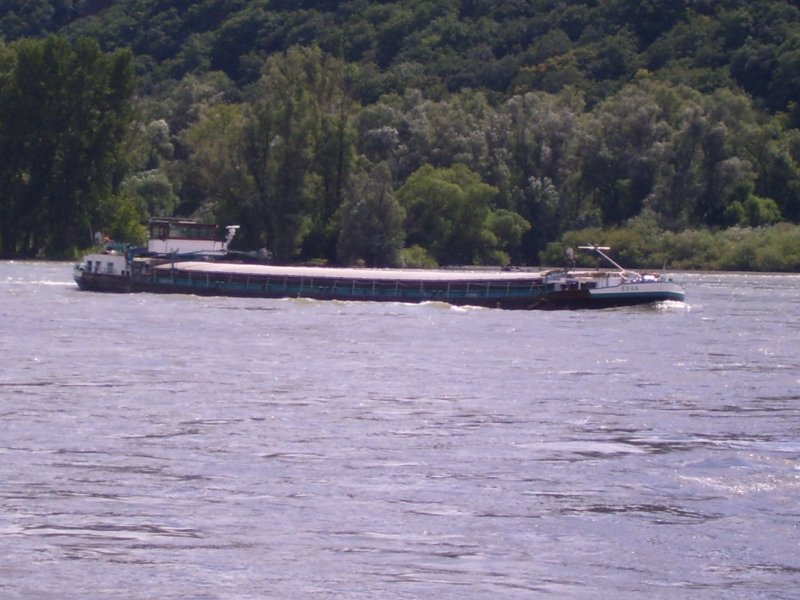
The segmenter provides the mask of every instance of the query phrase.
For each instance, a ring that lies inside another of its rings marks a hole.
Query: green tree
[[[204,206],[221,221],[242,224],[241,241],[249,245],[268,248],[276,259],[283,262],[297,259],[305,248],[307,256],[334,259],[336,251],[336,215],[342,201],[353,155],[354,136],[351,123],[352,103],[347,93],[347,74],[342,63],[316,49],[293,48],[286,55],[271,57],[266,63],[262,77],[252,91],[253,101],[240,105],[218,105],[209,109],[183,138],[191,153],[189,167],[181,177],[184,193],[193,192],[204,197]]]
[[[582,179],[577,153],[586,131],[583,99],[570,90],[557,95],[532,92],[511,97],[502,108],[505,132],[496,134],[501,150],[492,153],[499,158],[499,171],[507,171],[509,181],[507,194],[511,199],[510,205],[535,226],[527,235],[526,246],[528,253],[526,260],[533,262],[537,253],[551,240],[557,238],[564,230],[572,227],[592,208],[586,205],[585,196],[577,185]]]
[[[755,139],[754,143],[763,142],[754,148],[754,154],[761,158],[754,161],[759,167],[759,177],[757,181],[757,192],[766,197],[774,199],[778,205],[783,216],[796,224],[800,219],[800,132],[796,129],[784,129],[781,124],[771,125],[771,131],[768,135]]]
[[[355,263],[362,262],[370,267],[401,266],[401,253],[405,236],[404,225],[405,213],[395,197],[392,187],[392,175],[386,163],[381,163],[367,173],[362,173],[353,178],[350,195],[341,207],[341,228],[338,240],[338,259],[346,263]]]
[[[0,233],[3,255],[61,254],[90,240],[89,232],[104,225],[98,221],[97,203],[118,189],[128,165],[120,150],[130,128],[133,87],[132,54],[126,50],[104,55],[96,42],[86,39],[71,43],[59,36],[40,41],[24,40],[10,45],[11,60],[5,57],[5,72],[0,79],[0,191]]]
[[[593,201],[602,211],[604,223],[611,225],[620,224],[640,213],[645,199],[651,192],[656,182],[656,176],[663,156],[664,142],[669,139],[671,129],[665,119],[664,112],[651,90],[646,86],[632,85],[599,106],[593,114],[592,125],[585,144],[581,150],[584,189],[593,197]]]
[[[103,224],[103,232],[112,239],[143,246],[147,241],[147,229],[143,224],[146,220],[147,211],[142,199],[124,193],[107,196],[101,199],[96,209],[99,221]]]
[[[57,32],[59,28],[64,26],[79,15],[78,3],[71,0],[0,0],[0,31],[5,38],[9,40],[25,37],[35,37]]]
[[[126,179],[122,187],[130,197],[140,200],[143,210],[143,217],[150,216],[170,216],[174,213],[178,200],[171,183],[166,174],[157,169],[139,172]]]
[[[398,197],[407,214],[406,223],[407,239],[410,245],[419,245],[441,264],[458,265],[508,263],[508,257],[501,248],[512,248],[514,241],[520,239],[519,231],[528,227],[527,223],[517,215],[512,218],[510,210],[497,215],[492,204],[498,190],[480,180],[479,176],[464,165],[458,164],[450,168],[437,169],[429,165],[425,165],[411,175],[398,192]],[[496,236],[505,232],[511,235],[512,239],[501,240]]]
[[[293,48],[285,56],[270,58],[257,88],[257,98],[248,111],[243,138],[243,150],[248,172],[255,187],[253,213],[263,232],[267,245],[277,260],[286,261],[297,257],[303,243],[312,231],[323,229],[340,205],[352,155],[353,140],[349,125],[351,105],[346,86],[346,74],[342,63],[316,49]],[[335,236],[329,250],[332,259],[335,252]]]
[[[612,21],[630,24],[634,27],[636,32],[645,43],[650,43],[677,23],[685,18],[690,1],[686,0],[673,0],[669,2],[662,2],[658,0],[615,0],[608,3],[604,8]]]
[[[164,111],[170,130],[178,135],[205,115],[212,106],[223,103],[229,103],[241,101],[241,94],[230,79],[223,73],[219,71],[213,71],[201,75],[191,74],[187,75],[169,89],[168,97],[157,105],[156,109],[160,112]]]
[[[244,108],[240,105],[218,104],[205,111],[201,119],[187,130],[181,139],[190,152],[190,157],[184,164],[179,174],[184,193],[195,198],[194,212],[200,216],[206,216],[221,224],[240,224],[242,229],[237,239],[252,248],[266,246],[262,228],[255,222],[255,216],[252,211],[253,205],[254,184],[248,173],[243,147],[243,140],[245,123]]]

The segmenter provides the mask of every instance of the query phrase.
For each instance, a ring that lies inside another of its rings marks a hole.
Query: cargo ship
[[[613,267],[609,269],[577,269],[568,267],[544,271],[463,269],[390,269],[314,266],[288,266],[268,264],[267,252],[253,253],[230,252],[228,247],[238,228],[229,225],[224,236],[219,235],[217,226],[184,219],[151,219],[148,247],[138,248],[124,244],[107,243],[103,251],[87,255],[74,269],[74,279],[81,290],[124,293],[141,292],[265,298],[304,298],[320,300],[400,302],[407,303],[442,302],[453,305],[508,309],[584,309],[628,306],[667,301],[684,301],[685,293],[681,286],[660,274],[635,272],[623,268],[606,254],[607,247],[588,245],[579,248],[599,255]]]

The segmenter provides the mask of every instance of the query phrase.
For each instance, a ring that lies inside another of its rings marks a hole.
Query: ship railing
[[[151,280],[176,286],[201,289],[222,288],[228,290],[254,294],[269,292],[276,295],[310,296],[348,298],[424,298],[434,300],[481,298],[501,299],[526,297],[531,295],[545,283],[539,277],[528,280],[498,282],[475,280],[460,282],[435,281],[431,282],[419,281],[356,279],[347,279],[276,276],[258,277],[242,274],[224,274],[194,273],[177,269],[153,270]]]

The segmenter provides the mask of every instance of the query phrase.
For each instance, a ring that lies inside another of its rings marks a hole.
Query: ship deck
[[[203,262],[195,261],[179,261],[158,265],[153,269],[161,272],[173,270],[196,274],[249,276],[254,277],[309,278],[386,282],[391,281],[412,282],[446,282],[450,283],[469,282],[499,282],[504,283],[541,281],[545,274],[537,271],[464,270],[445,270],[353,268],[306,266],[290,266]]]

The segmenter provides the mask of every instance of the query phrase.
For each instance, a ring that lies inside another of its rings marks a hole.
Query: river
[[[0,599],[18,599],[483,598],[645,598],[649,599],[798,598],[800,572],[800,275],[675,273],[687,292],[687,302],[600,311],[525,312],[426,305],[352,303],[79,292],[65,263],[1,262],[0,278]]]

